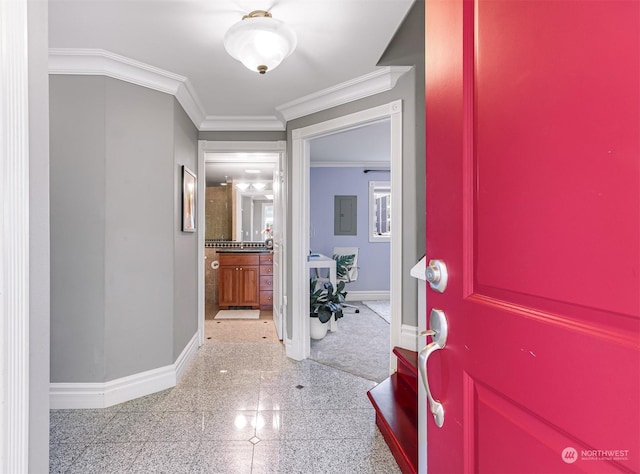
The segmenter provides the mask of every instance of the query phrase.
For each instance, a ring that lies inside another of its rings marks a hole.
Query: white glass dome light
[[[235,24],[225,33],[224,42],[225,48],[230,55],[241,62],[249,69],[264,74],[275,69],[283,60],[293,52],[297,44],[297,38],[294,30],[282,22],[273,18],[270,13],[262,10],[256,10],[243,17],[242,21]]]

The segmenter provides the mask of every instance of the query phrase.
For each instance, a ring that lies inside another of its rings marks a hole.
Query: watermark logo
[[[568,464],[571,464],[576,462],[578,458],[578,454],[576,449],[572,447],[566,447],[562,452],[561,456],[563,461]]]
[[[582,461],[628,461],[629,450],[621,449],[593,449],[581,450],[579,453],[574,447],[567,447],[561,452],[561,457],[564,462],[568,464],[574,463],[579,459]]]

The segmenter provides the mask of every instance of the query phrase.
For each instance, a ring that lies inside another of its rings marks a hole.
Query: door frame
[[[309,176],[310,172],[310,143],[312,139],[360,127],[385,119],[390,119],[391,141],[390,160],[392,196],[399,196],[392,199],[391,275],[390,280],[391,314],[390,333],[390,348],[400,344],[402,317],[402,127],[402,100],[396,100],[386,104],[308,126],[292,130],[292,162],[291,189],[292,195],[297,197],[291,201],[291,222],[297,224],[292,226],[291,235],[291,266],[292,276],[290,292],[291,322],[292,333],[285,340],[287,356],[296,360],[302,360],[310,356],[308,273],[307,256],[309,252],[310,198]],[[390,372],[396,368],[396,358],[390,357]]]
[[[205,310],[205,212],[205,190],[206,186],[205,167],[205,162],[243,162],[252,161],[274,163],[274,176],[286,176],[283,172],[286,167],[286,141],[218,141],[198,140],[198,181],[197,204],[199,210],[197,214],[198,228],[198,263],[197,267],[198,277],[198,335],[199,345],[204,344]],[[286,255],[284,251],[279,252],[281,261],[277,267],[281,270],[279,275],[274,272],[273,278],[285,282],[286,274]],[[279,221],[286,229],[286,202],[276,203],[274,195],[274,214],[280,211]],[[222,160],[205,160],[206,153],[228,153],[229,156]],[[281,326],[280,330],[284,337],[285,326],[283,313],[278,320]],[[287,232],[281,232],[282,240],[279,244],[284,249],[284,237]],[[280,285],[282,296],[286,295],[286,285]],[[275,313],[277,309],[274,305],[274,324],[277,319]],[[281,196],[280,201],[284,201],[285,196]],[[278,298],[274,294],[274,303]],[[283,302],[284,298],[280,296],[279,300]]]

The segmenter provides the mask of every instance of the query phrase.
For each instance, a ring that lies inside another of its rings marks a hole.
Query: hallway
[[[189,473],[213,472],[234,474],[249,473],[387,473],[400,472],[387,446],[375,425],[375,414],[365,394],[376,383],[309,360],[298,362],[286,358],[283,345],[278,341],[260,336],[261,342],[221,342],[214,339],[206,341],[176,387],[155,394],[101,410],[51,410],[51,434],[50,473],[140,473],[144,472]]]

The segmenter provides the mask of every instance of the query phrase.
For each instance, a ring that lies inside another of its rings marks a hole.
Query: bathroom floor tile
[[[71,465],[82,453],[86,449],[87,445],[86,443],[60,443],[50,445],[49,468],[49,473],[52,474],[65,473]]]
[[[256,435],[256,421],[257,411],[250,411],[219,410],[204,413],[204,424],[203,439],[208,440],[245,441]]]
[[[361,474],[400,474],[401,472],[386,445],[382,448],[372,437],[371,439],[357,439],[351,440],[347,443],[342,440],[320,440],[314,443],[314,449],[312,453],[314,472],[326,474],[356,473]]]
[[[307,474],[320,471],[313,471],[312,461],[313,457],[313,442],[306,440],[269,440],[258,443],[254,448],[252,474],[279,474],[283,473],[292,474]]]
[[[259,401],[258,410],[297,410],[303,408],[302,399],[302,392],[304,388],[300,389],[292,385],[285,387],[278,387],[269,385],[267,386],[261,386],[259,393]]]
[[[199,390],[196,400],[196,406],[199,411],[234,410],[257,410],[258,406],[260,390],[259,386],[255,385],[249,386],[244,385],[240,386],[231,385],[220,389],[214,393],[207,390]]]
[[[131,467],[129,472],[155,474],[159,473],[176,474],[189,473],[197,452],[200,442],[183,441],[181,442],[151,442],[145,443],[137,458]]]
[[[104,427],[117,413],[117,411],[111,410],[92,410],[73,410],[65,415],[60,415],[55,424],[50,427],[50,443],[90,443],[95,437]]]
[[[109,443],[122,442],[143,442],[147,440],[162,417],[162,413],[152,412],[133,412],[121,411],[112,418],[95,438],[95,442],[105,442]]]
[[[372,438],[377,430],[375,423],[375,411],[372,409],[361,409],[357,410],[312,410],[306,411],[307,415],[309,435],[310,439],[330,439],[334,440],[360,438]]]
[[[253,444],[248,441],[203,441],[200,445],[192,466],[191,472],[195,474],[213,473],[230,474],[249,474],[252,472]]]
[[[262,440],[286,439],[301,440],[309,439],[307,412],[300,410],[279,410],[277,411],[259,411],[257,415],[258,421],[256,431],[256,436]]]
[[[67,472],[70,474],[109,473],[127,472],[143,447],[143,443],[98,443],[89,445],[79,458],[72,464]]]
[[[171,442],[184,441],[200,441],[204,432],[205,414],[200,412],[165,412],[161,417],[158,422],[148,436],[149,441],[162,442],[173,441]]]

